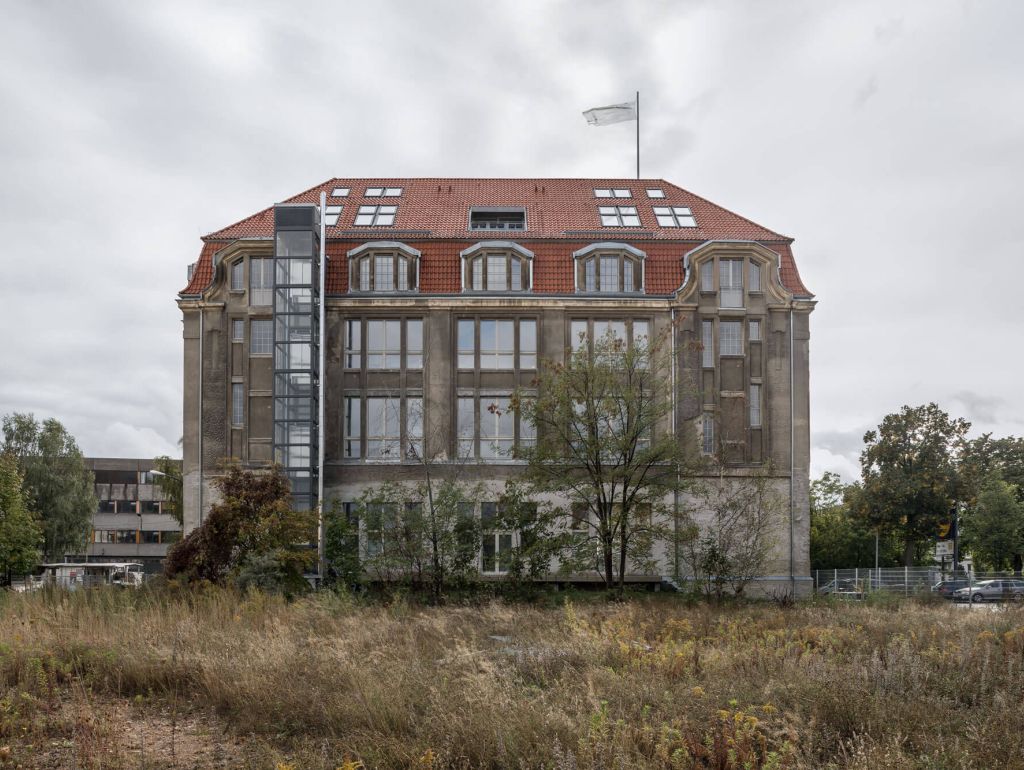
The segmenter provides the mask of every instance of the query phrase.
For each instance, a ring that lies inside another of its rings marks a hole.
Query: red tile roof
[[[682,283],[682,254],[709,240],[747,240],[763,242],[782,256],[782,281],[796,295],[811,295],[800,279],[789,245],[792,239],[768,229],[663,180],[605,179],[331,179],[282,202],[291,203],[318,203],[321,191],[328,193],[327,204],[344,206],[337,225],[327,227],[328,253],[332,256],[327,289],[330,293],[347,291],[344,253],[358,241],[399,240],[421,250],[420,291],[426,293],[459,291],[459,250],[484,239],[521,241],[536,254],[533,289],[538,292],[571,292],[573,288],[571,252],[592,242],[605,240],[631,243],[647,253],[647,293],[668,295]],[[204,237],[204,247],[191,281],[181,294],[199,294],[212,280],[212,253],[239,238],[270,238],[273,234],[273,207],[268,208]],[[468,220],[471,207],[523,207],[526,213],[528,229],[521,231],[469,231]],[[354,227],[354,220],[360,205],[398,205],[397,216],[392,227]],[[640,228],[605,228],[601,224],[597,206],[635,206],[641,221]],[[653,214],[652,206],[687,206],[698,223],[695,228],[660,228]],[[630,189],[631,199],[595,198],[594,188]],[[365,197],[368,187],[401,187],[401,197]],[[650,200],[645,190],[660,187],[666,197]],[[333,198],[330,193],[337,187],[350,188],[348,197]]]

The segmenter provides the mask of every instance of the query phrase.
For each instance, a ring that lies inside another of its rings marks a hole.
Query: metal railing
[[[1013,572],[967,572],[962,569],[945,569],[934,567],[857,568],[813,570],[813,576],[816,593],[830,593],[837,589],[838,593],[884,591],[906,595],[911,595],[931,592],[938,583],[951,580],[965,581],[965,585],[976,584],[984,580],[1015,577]]]

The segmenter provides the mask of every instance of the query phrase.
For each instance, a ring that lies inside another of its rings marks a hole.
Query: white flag
[[[583,113],[589,125],[600,126],[628,121],[637,120],[636,100],[624,103],[589,109]]]

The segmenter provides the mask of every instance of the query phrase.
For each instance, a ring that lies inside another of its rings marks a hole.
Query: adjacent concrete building
[[[166,499],[161,489],[155,482],[156,471],[152,459],[98,458],[85,458],[86,467],[94,473],[98,508],[93,517],[92,535],[85,554],[68,555],[69,561],[134,561],[142,563],[146,572],[152,573],[161,571],[164,558],[170,545],[181,539],[182,527],[175,518],[165,511]]]
[[[297,505],[314,504],[317,490],[317,392],[325,390],[324,499],[354,502],[365,488],[386,479],[418,478],[418,455],[453,459],[496,496],[504,480],[521,470],[506,450],[532,438],[532,428],[499,406],[518,388],[530,388],[541,359],[563,359],[581,333],[594,338],[610,330],[630,344],[672,328],[679,389],[672,431],[694,451],[719,456],[735,479],[769,468],[785,504],[765,582],[783,581],[800,590],[808,576],[809,317],[816,303],[798,274],[789,239],[661,179],[332,179],[203,238],[202,250],[178,299],[184,322],[184,483],[186,532],[200,523],[214,500],[212,482],[226,457],[257,467],[275,459],[289,470]],[[482,545],[482,570],[501,572],[498,551],[512,540]],[[321,236],[326,257],[326,294],[320,298],[317,276]],[[661,575],[686,576],[686,567],[664,553]],[[319,345],[324,345],[324,372],[318,370]],[[322,334],[318,318],[321,301],[326,312]]]

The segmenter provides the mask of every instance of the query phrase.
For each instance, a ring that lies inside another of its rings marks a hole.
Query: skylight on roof
[[[686,207],[664,207],[654,206],[653,210],[659,225],[666,227],[697,227],[696,222],[690,208]]]
[[[398,206],[392,205],[382,205],[380,206],[370,205],[359,207],[354,223],[355,226],[388,226],[393,225]]]
[[[646,193],[648,198],[657,199],[665,198],[665,192],[660,188],[647,188]]]
[[[641,224],[636,208],[631,206],[599,206],[599,212],[602,225],[608,227],[639,227]]]
[[[335,226],[337,223],[343,208],[341,205],[329,205],[325,207],[324,214],[324,221],[326,226]]]
[[[331,197],[347,197],[350,192],[350,188],[344,187],[337,187],[332,190]]]
[[[614,188],[594,188],[594,196],[600,198],[630,198],[632,197],[630,189]]]
[[[403,192],[403,188],[399,187],[371,187],[366,189],[365,193],[365,197],[400,197]]]

